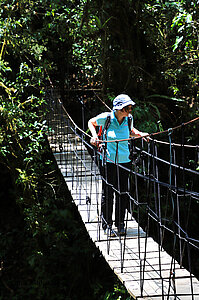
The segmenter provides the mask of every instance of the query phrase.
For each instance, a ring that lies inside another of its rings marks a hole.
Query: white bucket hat
[[[113,104],[113,110],[120,110],[126,106],[131,105],[133,105],[131,106],[135,105],[135,102],[131,100],[131,99],[128,95],[124,94],[121,94],[119,95],[114,99]]]

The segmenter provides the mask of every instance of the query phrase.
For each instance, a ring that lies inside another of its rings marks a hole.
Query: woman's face
[[[129,106],[124,107],[122,110],[128,114],[131,113],[133,106],[131,105],[127,105]]]

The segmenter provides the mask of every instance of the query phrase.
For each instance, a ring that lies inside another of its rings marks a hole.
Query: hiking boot
[[[118,228],[118,235],[123,236],[126,234],[126,230],[124,226],[124,224],[121,224]]]
[[[116,233],[111,227],[107,227],[104,231],[104,234],[107,234],[108,237],[116,237]]]
[[[108,233],[108,236],[111,237],[116,237],[117,236],[115,231],[111,229],[110,229]]]

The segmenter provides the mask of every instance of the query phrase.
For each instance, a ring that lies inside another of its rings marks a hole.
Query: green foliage
[[[157,120],[160,120],[160,113],[157,107],[151,103],[149,102],[147,105],[145,104],[139,106],[135,108],[133,112],[133,116],[135,120],[135,127],[142,131],[148,132],[149,133],[153,133],[157,131],[158,131],[158,127]]]
[[[97,0],[98,10],[98,28],[104,24],[103,31],[99,31],[102,47],[101,56],[99,56],[99,61],[103,69],[102,78],[104,88],[106,92],[116,94],[124,92],[141,101],[148,103],[148,101],[157,107],[161,115],[161,119],[165,119],[170,125],[178,123],[187,119],[187,108],[191,111],[193,117],[198,104],[198,13],[197,4],[193,1],[132,1],[125,0],[116,2],[111,1],[101,2],[101,5]],[[172,101],[174,97],[177,101]]]
[[[1,61],[3,71],[1,74],[1,80],[2,94],[0,100],[0,113],[1,119],[0,140],[1,144],[0,157],[0,161],[6,165],[11,171],[14,179],[19,187],[23,189],[24,193],[28,193],[31,192],[32,196],[35,194],[39,180],[41,156],[45,148],[44,144],[46,127],[41,111],[45,102],[43,98],[43,93],[40,89],[40,83],[41,77],[38,76],[38,68],[30,69],[26,63],[20,64],[19,72],[16,76],[15,81],[12,81],[6,78],[6,72],[11,72],[11,68],[8,68],[8,64]],[[33,91],[36,91],[34,96]]]
[[[198,49],[198,15],[197,4],[193,1],[188,2],[186,1],[153,1],[153,4],[147,4],[146,8],[149,16],[153,16],[152,26],[153,26],[155,30],[152,34],[148,30],[148,36],[153,37],[153,41],[156,46],[156,51],[158,51],[160,55],[160,62],[159,66],[162,74],[160,78],[168,82],[168,87],[169,91],[168,96],[176,96],[179,98],[186,98],[193,106],[193,103],[198,101],[197,82],[198,76],[197,71]]]
[[[107,292],[105,295],[104,300],[120,300],[125,299],[127,300],[134,299],[130,296],[129,296],[124,288],[122,288],[120,284],[115,284],[114,287],[114,291],[110,293],[111,292]]]
[[[0,189],[0,263],[1,270],[0,289],[0,299],[81,299],[101,299],[107,290],[111,290],[115,280],[111,271],[107,268],[98,252],[89,241],[77,212],[73,205],[68,191],[58,170],[48,146],[46,138],[47,124],[45,120],[45,113],[47,108],[45,91],[48,86],[53,84],[64,87],[68,75],[67,70],[79,63],[80,68],[83,64],[86,70],[92,70],[93,53],[91,50],[95,43],[89,43],[89,38],[84,36],[86,29],[93,35],[95,31],[95,17],[90,21],[84,19],[85,0],[76,5],[76,1],[59,1],[43,0],[31,1],[27,0],[13,1],[2,0],[0,4],[0,65],[1,69],[0,76],[0,172],[1,176]],[[81,30],[77,29],[80,24]]]

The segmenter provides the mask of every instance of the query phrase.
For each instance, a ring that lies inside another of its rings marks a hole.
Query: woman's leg
[[[129,189],[129,172],[126,170],[118,166],[116,166],[117,170],[117,179],[116,188],[118,192],[116,194],[115,216],[115,224],[118,229],[124,228],[124,222],[125,214],[127,206],[128,201],[128,197],[126,193]],[[130,164],[128,163],[121,164],[121,165],[128,169],[130,169]]]
[[[102,228],[105,229],[109,226],[111,227],[113,222],[112,223],[113,203],[113,188],[112,190],[113,182],[113,178],[114,178],[116,174],[114,176],[114,164],[110,163],[106,163],[106,165],[102,166],[101,164],[100,168],[100,172],[102,177],[102,191],[101,210],[102,224]]]

